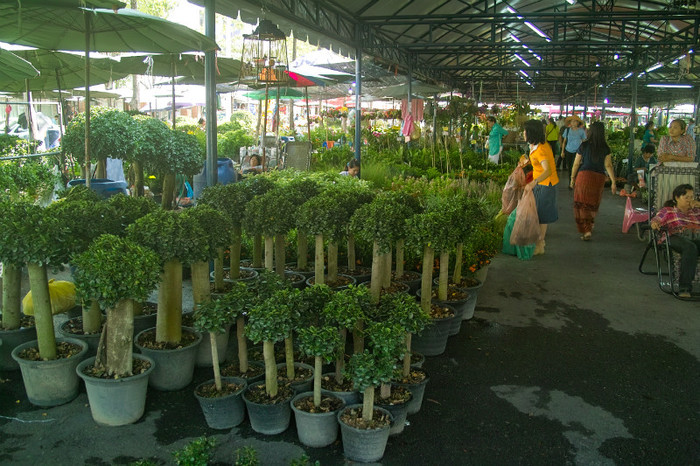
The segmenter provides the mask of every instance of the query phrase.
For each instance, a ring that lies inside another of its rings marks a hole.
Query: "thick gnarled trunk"
[[[2,296],[2,327],[6,330],[14,330],[20,328],[21,322],[21,268],[8,263],[3,263]]]

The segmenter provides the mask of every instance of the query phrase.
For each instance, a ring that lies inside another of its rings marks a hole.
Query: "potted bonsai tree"
[[[106,179],[106,158],[123,159],[128,157],[134,146],[134,135],[137,125],[128,113],[111,108],[103,107],[91,107],[90,112],[90,159],[96,162],[96,179]],[[83,157],[85,153],[85,113],[83,112],[71,120],[62,139],[61,144],[67,153],[79,158]],[[85,178],[90,178],[89,172]]]
[[[160,258],[163,270],[158,288],[158,306],[155,331],[146,330],[137,335],[135,344],[144,352],[156,360],[157,366],[149,381],[150,385],[159,390],[177,390],[184,387],[192,380],[198,347],[202,336],[192,328],[183,333],[182,322],[182,264],[195,262],[200,255],[205,234],[192,216],[187,216],[175,211],[157,210],[139,219],[127,228],[127,237],[155,251]]]
[[[298,210],[305,202],[319,194],[324,187],[322,183],[307,176],[297,174],[297,175],[289,181],[285,187],[285,190],[294,210],[290,213],[292,219],[297,218]],[[308,257],[308,236],[297,230],[296,241],[296,264],[295,269],[305,274],[309,270]],[[297,227],[294,223],[292,227]]]
[[[342,351],[341,340],[336,328],[328,326],[320,327],[313,326],[298,329],[299,343],[301,351],[308,356],[314,357],[314,370],[313,391],[298,394],[291,400],[291,406],[295,414],[295,419],[299,440],[305,445],[313,447],[321,447],[329,445],[337,439],[338,426],[335,413],[345,405],[342,399],[331,395],[322,395],[321,391],[322,369],[323,362],[331,362]]]
[[[253,237],[253,249],[252,267],[255,269],[263,268],[263,262],[262,233],[256,230],[256,223],[248,224],[245,222],[250,217],[244,214],[242,228]],[[275,186],[275,183],[270,179],[264,176],[256,176],[242,181],[248,189],[248,200],[254,199],[264,194]]]
[[[241,397],[243,392],[247,385],[246,381],[240,378],[231,377],[222,379],[219,364],[220,359],[217,344],[217,335],[225,332],[234,317],[229,308],[229,302],[225,299],[216,299],[201,303],[194,312],[194,326],[200,331],[209,333],[212,366],[214,378],[198,385],[195,389],[195,396],[199,402],[209,427],[217,429],[227,429],[240,424],[245,416],[245,407]]]
[[[54,329],[47,271],[47,266],[56,266],[67,262],[67,250],[64,246],[65,228],[52,212],[37,206],[24,203],[18,203],[11,208],[18,210],[14,214],[20,219],[7,234],[13,236],[14,263],[27,263],[37,334],[37,341],[31,341],[18,346],[12,352],[12,356],[20,366],[28,398],[34,404],[40,406],[52,406],[66,403],[78,395],[78,379],[75,368],[87,351],[87,344],[77,339],[56,339]]]
[[[133,115],[133,119],[135,123],[135,130],[133,134],[134,147],[130,157],[134,174],[134,196],[139,197],[144,195],[144,166],[152,166],[157,165],[158,159],[164,157],[165,152],[170,142],[171,134],[170,130],[166,123],[158,119],[144,115]]]
[[[246,334],[255,343],[262,342],[265,367],[265,382],[261,385],[250,385],[244,393],[244,397],[253,429],[259,433],[271,435],[283,432],[288,428],[291,415],[291,410],[289,402],[293,394],[291,387],[287,384],[279,386],[277,378],[277,366],[274,353],[274,343],[285,339],[290,333],[292,329],[292,317],[289,303],[291,290],[282,288],[278,290],[250,310],[248,323],[246,327]]]
[[[106,309],[106,321],[99,343],[97,355],[80,363],[75,371],[85,381],[93,419],[100,424],[115,426],[133,423],[140,419],[144,411],[149,375],[155,367],[153,360],[143,355],[133,355],[133,330],[134,320],[133,307],[134,301],[144,299],[157,284],[160,273],[160,262],[156,253],[129,240],[114,235],[106,234],[99,237],[83,252],[72,258],[76,266],[75,279],[79,294],[86,300],[94,300]]]

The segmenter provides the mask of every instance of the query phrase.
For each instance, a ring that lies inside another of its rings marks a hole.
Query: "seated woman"
[[[679,285],[679,298],[691,298],[692,282],[695,277],[700,248],[700,201],[695,199],[692,185],[684,184],[675,188],[673,192],[673,199],[666,202],[664,206],[650,222],[651,228],[655,230],[665,227],[668,232],[667,238],[670,248],[681,254]]]
[[[658,163],[656,157],[654,156],[655,148],[653,144],[644,145],[641,155],[637,156],[631,166],[628,175],[628,183],[633,189],[641,187],[640,181],[644,180],[644,184],[648,183],[648,176],[651,166]],[[640,176],[640,171],[643,171],[643,176]]]
[[[659,162],[694,162],[696,153],[696,143],[690,135],[686,134],[686,124],[684,120],[680,119],[674,119],[669,126],[668,135],[662,136],[658,150],[658,158]]]
[[[340,175],[345,176],[358,177],[360,169],[360,161],[355,158],[351,159],[346,165],[345,170],[340,172]]]
[[[244,162],[241,167],[242,174],[255,174],[263,172],[262,161],[262,157],[257,154],[253,154],[248,158],[247,162]]]

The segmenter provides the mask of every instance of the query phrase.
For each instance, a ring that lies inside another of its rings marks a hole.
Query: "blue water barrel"
[[[117,194],[122,193],[126,194],[127,183],[124,181],[115,181],[108,179],[90,179],[90,188],[98,193],[105,199]],[[75,179],[68,182],[67,186],[71,187],[85,184],[85,179]]]
[[[233,160],[229,158],[217,158],[217,179],[219,184],[229,184],[237,181],[237,175],[233,164]],[[195,199],[199,198],[202,191],[206,186],[207,173],[206,172],[206,161],[201,172],[193,177],[193,187]]]

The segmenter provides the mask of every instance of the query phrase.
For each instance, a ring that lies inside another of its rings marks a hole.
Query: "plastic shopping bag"
[[[525,175],[522,167],[518,166],[510,175],[503,190],[502,197],[502,212],[507,215],[511,213],[516,207],[523,192],[523,188],[525,184]]]
[[[55,315],[65,312],[76,306],[76,291],[74,283],[68,281],[64,281],[51,279],[48,284],[52,314]],[[32,295],[30,290],[22,300],[23,313],[26,315],[34,315]]]
[[[525,246],[535,243],[539,237],[540,233],[539,221],[537,211],[534,195],[531,190],[524,193],[517,207],[516,217],[510,239],[510,244],[518,246]]]
[[[516,256],[521,260],[528,260],[532,258],[534,252],[535,244],[531,244],[526,246],[517,246],[510,244],[510,240],[517,213],[517,208],[509,216],[504,229],[502,245],[502,253],[510,255]]]

